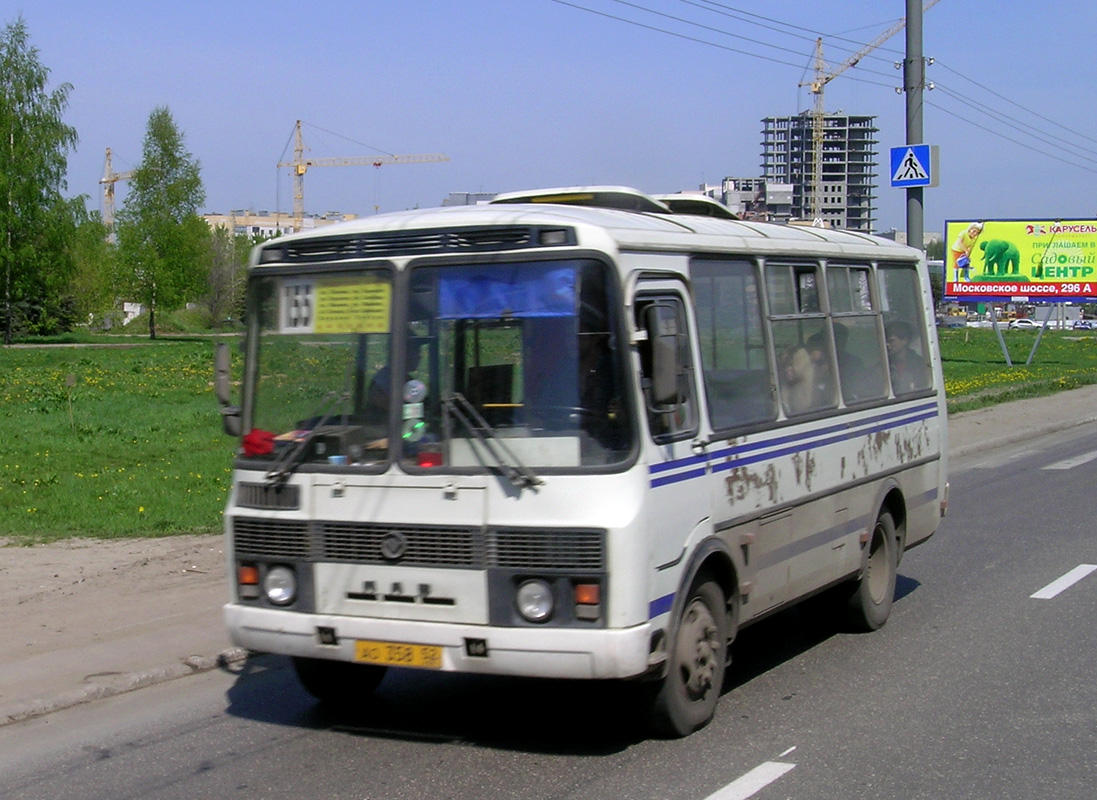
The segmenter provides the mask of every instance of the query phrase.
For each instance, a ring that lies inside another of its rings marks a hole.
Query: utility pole
[[[923,96],[925,81],[925,66],[923,58],[923,35],[922,30],[923,12],[921,0],[906,0],[906,56],[903,70],[906,99],[906,141],[908,145],[923,144]],[[907,226],[907,245],[924,251],[924,219],[923,186],[906,188],[907,200],[906,220]]]

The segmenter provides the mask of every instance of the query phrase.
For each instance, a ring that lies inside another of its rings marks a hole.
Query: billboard
[[[1048,302],[1097,298],[1097,220],[1062,220],[1044,221],[1022,220],[952,220],[945,224],[944,298],[951,301]]]

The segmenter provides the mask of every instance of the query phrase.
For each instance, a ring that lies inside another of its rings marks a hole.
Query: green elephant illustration
[[[1020,256],[1018,248],[1008,241],[996,239],[982,242],[978,245],[984,253],[984,265],[983,274],[989,275],[1019,274]]]

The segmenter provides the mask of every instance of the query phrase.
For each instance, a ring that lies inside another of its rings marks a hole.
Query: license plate
[[[442,646],[423,645],[364,640],[356,640],[355,657],[356,662],[381,665],[433,669],[440,669],[442,665]]]

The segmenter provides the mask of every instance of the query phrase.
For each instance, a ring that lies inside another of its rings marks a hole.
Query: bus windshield
[[[616,291],[604,266],[595,261],[572,260],[468,265],[421,266],[412,270],[409,288],[406,379],[404,386],[401,436],[404,466],[473,468],[500,460],[489,452],[494,441],[523,466],[542,468],[599,466],[621,462],[632,450],[633,436],[623,384],[624,360],[619,340]],[[471,408],[470,414],[458,413],[461,407]]]
[[[616,289],[606,268],[594,260],[413,267],[405,299],[399,300],[388,271],[365,271],[263,276],[254,287],[258,329],[251,396],[253,426],[266,440],[245,437],[245,455],[272,461],[272,474],[307,463],[378,466],[398,457],[403,467],[480,471],[497,467],[564,468],[607,466],[627,459],[635,441],[624,384],[624,359],[619,340]],[[400,319],[400,343],[393,335],[393,319]]]

